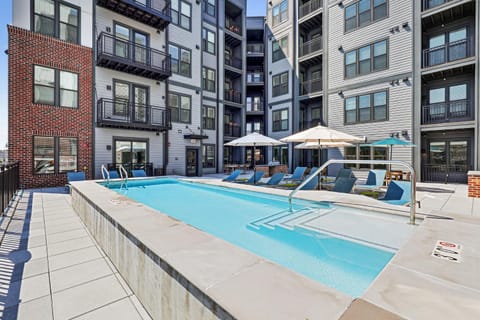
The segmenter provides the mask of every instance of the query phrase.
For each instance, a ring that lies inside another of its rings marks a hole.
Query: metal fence
[[[426,164],[422,166],[422,182],[430,182],[453,183],[467,183],[468,179],[467,172],[473,168],[469,165],[457,165],[435,164]]]
[[[7,208],[9,204],[16,192],[19,188],[19,163],[17,162],[4,165],[0,165],[0,208],[3,214]]]

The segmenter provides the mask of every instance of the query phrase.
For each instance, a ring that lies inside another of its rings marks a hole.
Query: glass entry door
[[[147,141],[119,140],[115,140],[114,163],[123,165],[128,172],[133,168],[138,169],[144,169],[145,164],[147,161],[148,154],[147,153]]]
[[[198,176],[198,149],[188,148],[187,147],[186,154],[186,176]]]
[[[467,172],[471,167],[471,139],[459,139],[450,139],[430,141],[428,145],[428,163],[424,165],[423,172],[424,181],[467,183]]]
[[[134,84],[134,121],[137,122],[146,122],[147,118],[148,89],[143,87],[135,86]]]

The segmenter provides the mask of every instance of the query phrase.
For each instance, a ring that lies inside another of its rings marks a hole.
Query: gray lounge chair
[[[337,192],[346,193],[350,193],[352,190],[356,180],[356,178],[351,178],[339,177],[335,183],[334,187],[333,187],[332,191]]]

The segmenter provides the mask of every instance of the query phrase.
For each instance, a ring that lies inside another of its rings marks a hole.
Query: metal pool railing
[[[321,166],[312,174],[307,178],[294,190],[289,194],[288,198],[289,206],[289,210],[292,211],[292,199],[296,192],[300,190],[310,181],[316,176],[320,174],[323,170],[331,164],[362,164],[395,165],[399,165],[407,168],[411,175],[411,182],[412,184],[411,189],[410,212],[410,224],[415,225],[416,205],[416,174],[414,168],[408,163],[403,161],[393,160],[349,160],[333,159],[327,161]]]
[[[1,214],[3,214],[8,207],[15,194],[19,188],[19,162],[15,162],[4,165],[0,165],[0,206]]]

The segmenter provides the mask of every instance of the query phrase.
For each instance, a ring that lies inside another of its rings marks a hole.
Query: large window
[[[52,105],[73,108],[78,108],[78,74],[36,65],[34,68],[34,98],[33,96],[34,103]]]
[[[202,39],[203,37],[203,50],[209,53],[214,54],[215,54],[215,33],[205,28],[203,28]]]
[[[56,137],[34,136],[33,141],[34,158],[33,169],[34,174],[45,174],[62,173],[72,171],[76,171],[78,166],[77,164],[78,146],[77,138],[65,137]]]
[[[215,108],[213,107],[207,106],[203,106],[202,111],[202,125],[203,129],[211,130],[215,130]]]
[[[114,161],[112,162],[123,164],[123,166],[129,169],[135,168],[134,165],[139,164],[143,164],[148,162],[148,140],[132,139],[127,139],[124,138],[120,139],[115,139],[114,144],[115,147],[114,152]]]
[[[344,152],[344,156],[345,160],[388,160],[388,147],[383,147],[359,145],[360,146],[345,147]],[[355,169],[386,169],[386,165],[380,164],[375,165],[365,164],[345,164],[345,166]]]
[[[388,91],[382,91],[351,97],[345,98],[345,123],[350,124],[373,121],[382,121],[388,119]]]
[[[351,78],[386,69],[388,64],[387,57],[387,40],[383,40],[345,53],[345,57],[344,61],[345,65],[345,78]]]
[[[284,109],[280,110],[277,110],[272,112],[272,116],[273,122],[272,127],[272,131],[284,131],[288,130],[288,109]]]
[[[215,70],[209,68],[203,67],[202,70],[202,85],[203,89],[211,92],[215,92]]]
[[[202,164],[203,168],[215,168],[215,145],[205,144],[203,145],[202,146]]]
[[[168,49],[169,47],[169,53],[171,56],[171,66],[172,72],[186,77],[191,77],[191,50],[173,44],[169,44]]]
[[[288,71],[277,75],[272,76],[272,96],[274,97],[286,94],[288,94],[288,83],[289,75]]]
[[[33,3],[34,7],[34,11],[32,25],[32,30],[42,34],[52,36],[71,43],[80,43],[80,30],[79,26],[80,18],[80,12],[79,8],[68,3],[51,0],[34,0]]]
[[[174,122],[187,123],[191,123],[191,97],[189,96],[179,94],[175,93],[169,93],[168,100],[168,106],[171,111],[171,121]]]
[[[272,62],[275,62],[284,58],[289,55],[288,54],[288,35],[283,37],[278,40],[274,40],[272,43]]]
[[[272,26],[275,26],[287,20],[288,20],[288,0],[283,0],[281,3],[273,7],[272,12]]]
[[[345,19],[345,32],[370,24],[370,23],[381,19],[387,17],[387,0],[360,0],[346,7],[344,13]]]
[[[215,0],[204,0],[204,5],[203,10],[209,15],[213,17],[215,17]]]
[[[181,27],[189,31],[190,31],[191,27],[191,5],[187,2],[180,0],[171,0],[171,13],[172,23]]]

